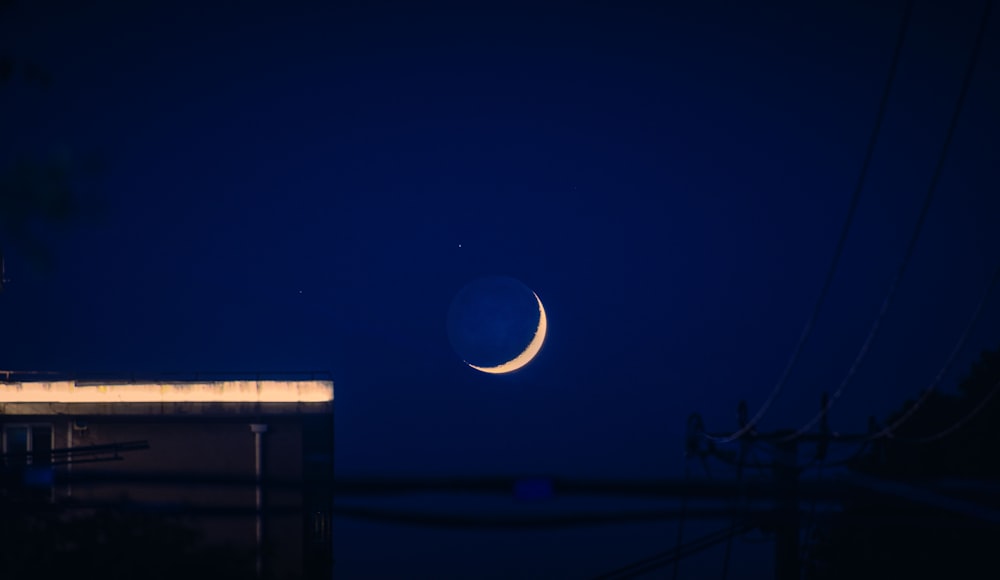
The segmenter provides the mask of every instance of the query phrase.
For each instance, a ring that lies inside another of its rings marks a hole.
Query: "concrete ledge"
[[[90,383],[80,384],[73,380],[50,382],[22,382],[0,383],[0,403],[178,403],[297,403],[328,402],[333,400],[333,381],[314,380],[298,381],[252,380],[231,381],[113,384]]]
[[[0,415],[17,416],[45,416],[62,415],[79,417],[84,416],[190,416],[195,417],[249,415],[257,416],[278,415],[309,415],[329,413],[332,411],[332,402],[309,403],[259,403],[189,402],[167,403],[83,403],[37,402],[19,403],[0,403]]]

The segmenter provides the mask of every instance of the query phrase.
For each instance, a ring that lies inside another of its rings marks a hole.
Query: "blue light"
[[[514,495],[518,500],[535,501],[551,499],[554,495],[554,487],[551,479],[543,478],[529,478],[519,480],[515,482]]]
[[[24,485],[30,487],[47,487],[53,485],[54,480],[52,468],[47,467],[45,468],[29,468],[25,469],[23,477]]]

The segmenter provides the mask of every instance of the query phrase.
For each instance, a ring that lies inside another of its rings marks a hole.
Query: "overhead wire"
[[[826,469],[837,467],[841,467],[850,465],[863,455],[870,445],[870,441],[862,439],[858,441],[858,445],[849,453],[836,460],[826,459],[821,460],[814,458],[805,464],[798,466],[798,469],[803,472],[808,470],[821,468]],[[768,457],[773,462],[774,460],[773,455],[768,451],[761,449],[762,453]],[[831,435],[831,439],[836,439],[836,435]]]
[[[733,515],[732,509],[710,508],[687,509],[684,513],[677,509],[645,509],[547,514],[542,515],[530,514],[518,515],[491,513],[472,514],[468,513],[448,513],[381,508],[357,505],[334,504],[333,515],[386,523],[443,528],[498,530],[535,530],[660,522],[687,517],[710,519],[727,519]],[[765,508],[749,508],[738,512],[748,519],[765,517],[768,513]],[[302,507],[288,506],[275,506],[265,511],[280,511],[286,513],[301,512]],[[246,508],[221,508],[235,514],[253,513],[253,506]],[[200,506],[177,506],[178,511],[201,509]],[[79,507],[86,508],[92,504],[79,503]]]
[[[753,430],[768,411],[785,387],[792,371],[798,362],[804,347],[808,341],[830,289],[845,247],[847,238],[857,209],[881,130],[891,90],[896,74],[912,10],[913,0],[906,1],[886,81],[881,95],[873,129],[869,137],[859,175],[853,191],[847,214],[838,239],[831,262],[819,294],[811,313],[804,326],[790,358],[766,400],[751,419],[737,430],[730,434],[721,436],[703,433],[704,437],[717,442],[727,443],[742,437]]]
[[[897,436],[896,432],[915,415],[938,389],[964,348],[973,331],[981,320],[986,307],[992,297],[1000,278],[1000,267],[997,267],[988,281],[976,306],[962,333],[957,340],[948,357],[928,387],[923,390],[919,398],[897,418],[884,427],[874,431],[860,441],[861,445],[848,457],[839,461],[823,461],[819,467],[832,467],[848,465],[854,462],[868,447],[872,441],[886,438],[918,442],[925,440],[930,441],[940,439],[957,430],[961,426],[947,428],[937,435],[920,438],[905,439]],[[955,423],[964,423],[971,421],[973,416],[960,420]],[[814,467],[814,461],[802,467],[803,470]],[[976,407],[969,415],[977,414],[982,408]],[[986,395],[987,399],[995,395],[995,390]],[[729,459],[716,453],[724,461]],[[981,405],[987,404],[989,400],[984,400]],[[831,439],[838,439],[834,433]]]
[[[992,6],[992,0],[987,0],[979,25],[956,104],[952,114],[939,157],[927,189],[915,226],[908,243],[902,260],[891,282],[887,293],[868,335],[846,375],[820,412],[794,432],[780,441],[785,442],[796,439],[811,429],[837,402],[863,362],[881,328],[881,324],[898,289],[901,280],[909,265],[930,209],[956,130],[979,58]]]
[[[1000,381],[998,381],[984,397],[977,406],[964,416],[948,427],[934,434],[921,437],[905,437],[894,434],[887,436],[895,441],[900,441],[905,443],[924,444],[939,441],[951,435],[960,430],[973,420],[989,403],[1000,391]]]
[[[870,435],[870,440],[878,439],[887,437],[892,438],[897,430],[915,415],[918,410],[928,401],[950,370],[961,351],[963,350],[969,336],[981,318],[985,307],[1000,277],[1000,268],[998,266],[989,282],[969,322],[953,348],[948,358],[931,383],[921,394],[919,398],[899,417],[877,432]]]
[[[747,523],[735,529],[729,527],[713,532],[695,539],[674,549],[645,558],[604,574],[597,576],[594,580],[624,580],[634,578],[638,576],[664,567],[679,560],[705,550],[731,537],[748,531],[751,526]]]

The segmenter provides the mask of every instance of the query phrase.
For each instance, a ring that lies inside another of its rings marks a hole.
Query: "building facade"
[[[0,490],[13,505],[48,505],[72,514],[112,507],[174,515],[196,529],[206,544],[229,547],[253,560],[250,565],[261,578],[330,578],[332,573],[333,383],[325,379],[280,380],[90,381],[14,381],[0,377],[0,440],[6,484]]]

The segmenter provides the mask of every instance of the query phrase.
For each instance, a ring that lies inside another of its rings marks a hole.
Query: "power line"
[[[472,529],[507,529],[514,530],[545,529],[658,522],[685,517],[694,517],[708,519],[725,519],[735,515],[754,520],[765,520],[772,511],[767,507],[741,509],[734,512],[731,508],[705,508],[689,509],[683,513],[678,509],[644,509],[586,513],[572,513],[541,515],[533,515],[447,513],[374,508],[363,506],[334,505],[333,510],[334,515],[397,524],[405,524],[428,527]]]
[[[787,441],[796,438],[808,431],[829,411],[843,393],[866,357],[874,340],[878,334],[885,315],[893,299],[914,252],[928,214],[954,135],[974,73],[978,61],[992,6],[992,0],[987,0],[979,26],[956,105],[954,109],[936,166],[931,178],[914,230],[907,245],[905,253],[868,335],[846,375],[821,411],[792,434],[788,436]]]
[[[848,465],[854,462],[867,448],[870,442],[884,438],[913,443],[923,443],[940,440],[959,430],[976,416],[1000,390],[1000,384],[996,385],[969,414],[938,433],[924,437],[912,438],[901,437],[896,434],[900,428],[916,414],[937,390],[943,380],[951,369],[958,356],[964,349],[970,335],[981,319],[987,305],[1000,279],[1000,267],[997,267],[989,280],[966,326],[953,347],[948,357],[928,387],[924,389],[917,401],[900,416],[882,429],[874,430],[863,439],[847,438],[833,434],[828,435],[831,440],[850,440],[862,443],[851,456],[839,461],[820,461],[820,468]],[[735,466],[738,462],[713,447],[708,452],[725,463]],[[812,468],[814,464],[802,465],[802,469]],[[829,408],[825,401],[821,407],[825,410]],[[701,428],[700,422],[694,428]],[[741,403],[741,413],[745,406]]]
[[[921,444],[933,442],[941,440],[949,436],[963,428],[975,418],[1000,391],[1000,381],[998,381],[980,402],[977,406],[973,408],[970,412],[950,426],[934,434],[922,437],[908,438],[891,433],[887,436],[896,441],[908,443]]]
[[[830,289],[839,264],[867,176],[881,129],[891,90],[896,74],[909,20],[912,12],[913,0],[908,0],[905,5],[887,77],[880,100],[873,129],[870,135],[858,179],[854,189],[847,214],[828,271],[816,302],[789,360],[767,399],[750,421],[735,432],[722,436],[705,434],[705,436],[717,442],[730,442],[745,435],[755,427],[767,412],[783,390],[792,371],[799,359],[802,351],[809,338]]]
[[[736,535],[748,531],[753,527],[747,524],[743,524],[739,526],[732,526],[703,536],[668,551],[657,554],[627,565],[610,572],[597,576],[594,580],[625,580],[663,567],[672,563],[676,564],[679,560],[709,548]]]
[[[1000,278],[1000,266],[995,271],[984,292],[968,324],[952,350],[948,358],[929,387],[925,389],[917,401],[898,418],[881,430],[873,434],[871,438],[876,439],[887,437],[891,438],[900,427],[916,414],[919,409],[928,401],[950,369],[959,354],[963,349],[971,332],[980,319],[985,306],[997,282]]]

